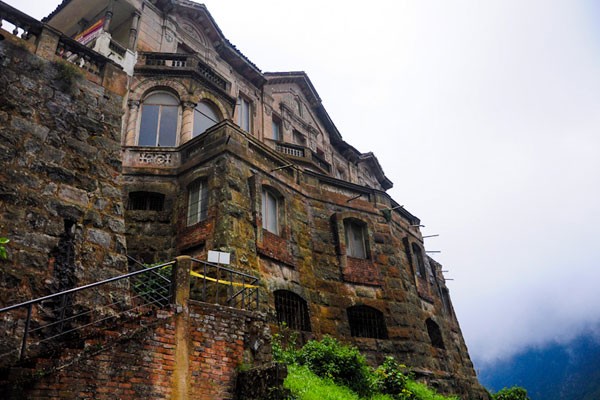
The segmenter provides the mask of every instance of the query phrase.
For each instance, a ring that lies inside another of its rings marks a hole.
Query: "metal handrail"
[[[0,314],[13,309],[30,305],[55,298],[61,296],[81,291],[87,289],[102,285],[141,274],[171,265],[175,264],[175,261],[171,261],[166,263],[154,266],[141,270],[136,271],[101,281],[79,287],[67,290],[50,295],[31,300],[0,309]]]
[[[158,290],[169,291],[171,286],[171,281],[155,271],[168,266],[174,265],[176,260],[154,266],[145,268],[115,277],[63,291],[6,307],[0,309],[0,315],[21,308],[26,308],[26,313],[19,354],[19,359],[24,359],[27,349],[27,340],[32,333],[46,329],[58,329],[59,333],[37,340],[36,345],[55,338],[105,321],[115,317],[114,313],[92,321],[87,321],[83,324],[76,327],[64,330],[65,324],[89,315],[98,310],[89,310],[71,315],[65,316],[65,311],[73,304],[67,304],[68,296],[87,290],[144,274],[158,275],[165,283],[152,288],[148,291],[127,296],[127,302],[123,303],[123,300],[114,301],[109,304],[104,305],[105,309],[114,307],[120,304],[127,304],[127,309],[121,310],[116,315],[124,314],[137,308],[152,305],[162,305],[169,302],[171,298],[167,298]],[[31,327],[33,306],[38,304],[44,307],[44,302],[49,302],[60,298],[61,305],[51,312],[60,311],[61,315],[57,320],[33,328]],[[137,299],[143,299],[144,303],[129,307]],[[16,349],[1,355],[6,356],[15,352]]]
[[[228,291],[225,301],[226,305],[232,306],[237,298],[241,298],[241,308],[245,309],[253,303],[256,310],[259,306],[259,292],[258,288],[259,278],[248,274],[225,267],[219,264],[216,264],[192,258],[192,262],[198,263],[203,265],[203,278],[198,278],[202,280],[202,301],[208,301],[208,285],[215,282],[214,293],[215,303],[219,303],[220,295],[219,285],[228,285]],[[208,277],[208,267],[216,268],[216,281],[213,277]],[[240,283],[235,281],[234,276],[242,278]],[[221,278],[221,272],[225,272],[225,278]],[[235,291],[235,286],[242,286],[239,290]]]

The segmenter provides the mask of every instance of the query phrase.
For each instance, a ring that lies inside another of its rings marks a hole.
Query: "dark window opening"
[[[307,302],[301,297],[292,292],[284,290],[278,290],[274,292],[275,300],[275,306],[278,323],[282,324],[285,323],[290,329],[310,332],[311,328]]]
[[[423,278],[426,278],[426,270],[422,252],[421,248],[415,243],[412,244],[412,249],[414,256],[416,260],[417,268],[417,275]]]
[[[388,337],[386,326],[382,312],[369,306],[354,306],[347,309],[347,313],[350,327],[351,335],[354,337],[360,337],[382,339],[387,339]]]
[[[435,348],[445,349],[444,345],[441,331],[437,323],[436,323],[430,318],[426,320],[426,325],[429,337],[432,344]]]
[[[128,210],[140,210],[161,211],[164,209],[164,205],[165,195],[160,193],[152,192],[139,191],[129,193]]]

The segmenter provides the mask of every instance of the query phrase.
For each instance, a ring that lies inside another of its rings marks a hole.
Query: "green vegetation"
[[[291,391],[291,399],[300,400],[457,400],[453,397],[449,398],[438,394],[424,385],[414,381],[407,367],[399,363],[391,357],[387,357],[382,365],[375,370],[368,366],[364,357],[355,347],[343,345],[335,339],[327,336],[320,341],[310,341],[300,349],[296,348],[296,338],[293,334],[275,335],[273,343],[274,360],[288,365],[288,375],[284,383],[285,388]]]
[[[76,81],[84,77],[84,74],[80,68],[76,65],[72,63],[65,61],[60,60],[53,63],[56,69],[56,78],[59,82],[62,89],[67,91],[72,92],[74,89]]]
[[[519,387],[515,386],[510,388],[504,388],[495,394],[492,395],[493,400],[530,400],[527,393],[526,389]]]
[[[8,257],[7,251],[5,245],[9,243],[10,241],[9,239],[4,237],[0,237],[0,259],[7,259]]]

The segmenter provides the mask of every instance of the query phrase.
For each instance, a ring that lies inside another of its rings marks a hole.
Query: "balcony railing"
[[[276,150],[284,154],[289,155],[295,157],[299,157],[304,158],[305,156],[305,152],[306,148],[302,146],[284,143],[278,143],[276,146]]]
[[[154,67],[164,68],[168,70],[190,71],[196,73],[206,81],[211,83],[222,90],[226,91],[228,87],[228,82],[218,74],[210,67],[203,63],[197,55],[190,54],[168,53],[140,52],[137,66],[138,70],[147,67],[156,68]]]
[[[331,171],[331,165],[315,152],[308,148],[303,146],[294,144],[278,142],[276,145],[276,149],[277,151],[286,155],[301,159],[305,161],[318,167],[328,173],[332,172]]]

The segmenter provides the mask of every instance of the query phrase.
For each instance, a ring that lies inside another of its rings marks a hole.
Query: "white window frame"
[[[262,194],[262,203],[261,207],[262,217],[262,228],[276,235],[280,235],[280,211],[281,203],[280,196],[271,190],[267,189],[263,189]]]
[[[190,226],[199,223],[207,218],[208,196],[207,179],[200,178],[192,182],[188,187],[188,196],[187,219],[187,226]]]
[[[138,145],[143,146],[149,146],[139,144],[142,134],[142,123],[144,115],[144,107],[149,106],[158,106],[158,114],[154,129],[154,142],[153,147],[160,146],[161,134],[161,124],[165,108],[167,107],[171,108],[172,107],[176,109],[175,132],[174,131],[175,141],[172,147],[178,146],[178,133],[180,129],[180,113],[179,98],[170,92],[158,90],[151,93],[145,98],[141,105],[139,120],[139,125],[137,139]],[[154,95],[162,95],[160,94],[169,96],[174,100],[176,104],[171,104],[149,103],[149,101]],[[164,146],[168,148],[172,146]],[[149,134],[150,138],[153,135]]]

